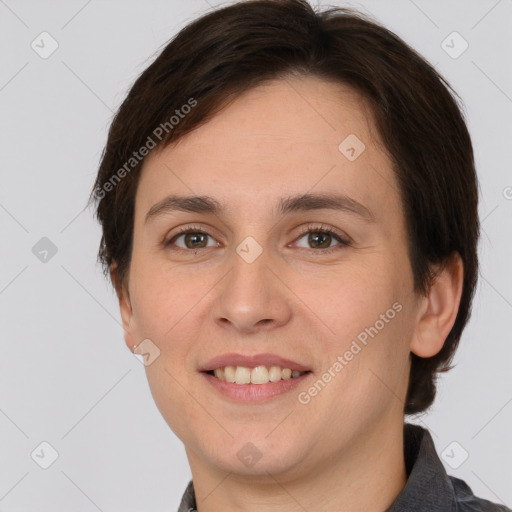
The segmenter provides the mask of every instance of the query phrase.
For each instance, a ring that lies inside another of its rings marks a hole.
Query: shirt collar
[[[449,512],[456,509],[456,498],[452,483],[441,461],[438,456],[430,433],[425,429],[417,425],[405,423],[404,428],[404,454],[407,477],[406,485],[386,512],[403,512],[413,510],[417,512],[430,512],[438,510]]]
[[[197,512],[196,507],[196,503],[194,490],[193,485],[192,479],[188,484],[186,489],[184,493],[179,507],[177,512]]]

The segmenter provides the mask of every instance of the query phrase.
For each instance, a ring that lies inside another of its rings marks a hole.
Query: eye
[[[213,238],[207,233],[197,228],[188,226],[190,227],[181,228],[178,234],[172,237],[169,241],[165,242],[165,247],[174,244],[180,249],[186,250],[203,249],[209,247],[215,247],[219,245],[218,242],[214,242],[208,245],[208,238]],[[179,239],[183,240],[183,245],[176,243]]]
[[[309,246],[305,248],[322,249],[322,251],[317,251],[315,252],[329,253],[350,245],[350,242],[344,238],[341,234],[339,234],[333,229],[323,225],[317,226],[308,225],[303,231],[301,235],[297,240],[305,239],[305,235],[308,235],[306,242]],[[337,246],[331,247],[331,243],[333,239],[339,242]]]

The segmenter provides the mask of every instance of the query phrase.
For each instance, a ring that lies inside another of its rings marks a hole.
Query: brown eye
[[[200,231],[188,230],[189,231],[184,231],[175,236],[170,240],[166,244],[166,246],[175,245],[180,249],[186,250],[190,250],[203,249],[209,247],[214,247],[218,245],[209,234]],[[208,238],[212,238],[212,243],[208,244]],[[182,242],[178,243],[177,242],[182,239]]]
[[[311,232],[308,237],[308,244],[321,248],[328,248],[332,239],[332,235],[324,232]]]
[[[350,245],[349,241],[343,238],[332,229],[327,227],[326,228],[309,226],[307,228],[297,240],[296,243],[307,236],[306,242],[307,246],[301,245],[299,243],[299,247],[317,250],[316,252],[323,253],[329,253]],[[333,246],[332,242],[337,241],[338,243]]]
[[[206,240],[208,235],[201,233],[188,233],[183,235],[184,237],[184,242],[186,247],[192,249],[205,247]]]

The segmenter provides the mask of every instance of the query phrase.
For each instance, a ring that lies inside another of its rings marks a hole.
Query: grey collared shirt
[[[404,488],[386,512],[512,512],[512,510],[503,505],[497,504],[475,496],[469,486],[462,480],[447,474],[441,461],[438,456],[430,433],[425,429],[416,425],[405,423],[404,428],[404,451],[406,470],[408,478]],[[193,483],[190,481],[183,496],[178,512],[197,512]]]

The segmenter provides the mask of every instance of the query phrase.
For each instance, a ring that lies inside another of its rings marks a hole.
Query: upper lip
[[[267,366],[278,366],[282,368],[286,368],[299,371],[309,371],[309,368],[303,365],[291,360],[274,354],[266,353],[250,355],[246,355],[231,353],[217,356],[209,360],[200,367],[200,371],[210,371],[228,366],[242,366],[252,368],[262,365]]]

